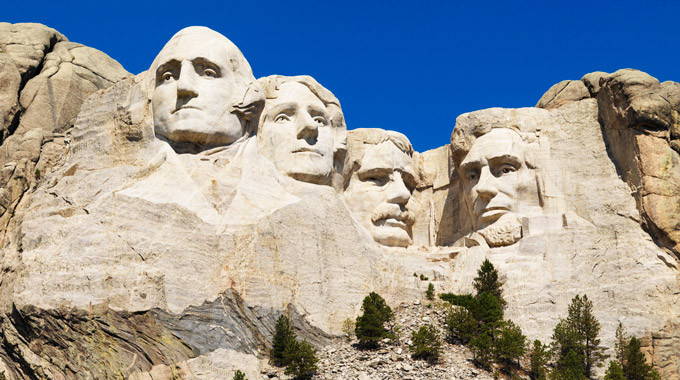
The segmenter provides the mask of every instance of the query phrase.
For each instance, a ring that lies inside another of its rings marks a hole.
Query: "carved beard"
[[[484,237],[490,247],[497,247],[511,245],[522,239],[522,229],[521,224],[516,214],[512,213],[507,213],[494,223],[477,232]]]

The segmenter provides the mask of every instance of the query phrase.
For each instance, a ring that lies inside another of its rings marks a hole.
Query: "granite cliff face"
[[[174,35],[147,71],[133,77],[102,52],[72,43],[53,29],[31,24],[0,24],[0,106],[4,168],[0,180],[2,272],[0,282],[0,367],[10,378],[97,379],[230,378],[237,367],[254,380],[267,365],[267,350],[277,316],[287,313],[299,334],[320,348],[341,334],[342,321],[358,316],[363,296],[375,290],[394,305],[420,297],[427,285],[412,274],[428,275],[438,292],[467,292],[481,262],[488,257],[504,277],[508,317],[520,325],[529,338],[547,341],[574,294],[586,294],[593,300],[604,344],[612,349],[618,321],[642,340],[648,357],[666,378],[680,378],[680,304],[678,209],[680,85],[633,70],[588,74],[580,81],[564,81],[552,87],[533,108],[480,110],[457,117],[450,143],[425,153],[414,152],[406,136],[396,132],[345,125],[339,100],[310,76],[254,78],[247,60],[228,39],[206,28],[187,28]]]

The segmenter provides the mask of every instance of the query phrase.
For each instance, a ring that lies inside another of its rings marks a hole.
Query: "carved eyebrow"
[[[364,169],[362,166],[358,171],[358,175],[362,177],[367,177],[377,175],[383,175],[388,174],[392,172],[392,168],[373,167],[369,167]]]
[[[287,103],[282,103],[274,105],[267,113],[270,114],[277,114],[283,111],[294,110],[297,108],[298,104],[294,102],[285,102]]]
[[[219,65],[212,61],[206,58],[202,57],[198,57],[196,58],[195,58],[191,61],[194,66],[201,65],[215,70],[218,77],[221,77],[221,69]]]
[[[460,171],[466,171],[472,169],[477,169],[481,167],[481,160],[472,160],[461,163],[459,167]]]
[[[176,68],[180,63],[177,59],[172,59],[162,64],[157,68],[156,73],[155,73],[157,77],[159,76],[166,71],[170,69]]]
[[[502,154],[504,155],[500,155],[492,157],[488,160],[491,165],[505,164],[506,163],[510,164],[516,167],[520,167],[522,164],[522,160],[518,157],[516,155],[508,154]]]

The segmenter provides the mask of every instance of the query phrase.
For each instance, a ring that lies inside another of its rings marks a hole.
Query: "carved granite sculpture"
[[[363,297],[372,290],[382,294],[391,306],[421,297],[427,285],[412,273],[427,275],[439,292],[469,293],[479,264],[488,257],[502,274],[508,316],[531,338],[547,341],[574,294],[588,294],[602,327],[602,343],[611,349],[618,322],[641,339],[647,356],[667,379],[680,378],[680,292],[675,203],[677,199],[677,83],[657,81],[637,71],[587,74],[581,81],[563,81],[544,94],[536,108],[480,110],[458,116],[450,143],[428,152],[415,152],[403,134],[379,129],[346,129],[339,100],[309,76],[270,76],[256,81],[244,56],[223,36],[206,28],[188,27],[170,39],[149,70],[132,77],[104,54],[67,41],[56,31],[41,26],[0,24],[0,66],[3,169],[0,178],[1,233],[0,316],[0,368],[10,379],[109,379],[230,378],[238,367],[252,379],[261,379],[276,318],[284,312],[291,318],[298,334],[320,347],[341,334],[342,322],[359,314]]]
[[[416,185],[416,179],[412,161],[413,149],[406,136],[397,132],[374,129],[357,129],[350,131],[348,139],[349,157],[345,165],[347,169],[344,199],[350,211],[360,224],[368,231],[376,242],[388,246],[406,247],[412,244],[412,227],[415,221],[414,214],[409,208],[409,202]]]
[[[248,99],[246,93],[255,80],[250,66],[238,48],[230,41],[222,35],[204,27],[190,27],[182,30],[172,37],[156,58],[150,68],[151,75],[154,76],[154,88],[152,98],[154,129],[156,135],[176,144],[194,144],[203,148],[207,147],[231,144],[253,133],[252,127],[239,111],[246,109],[251,110],[255,104],[261,106],[263,99]],[[262,92],[251,88],[250,93],[257,92],[262,96]],[[245,98],[249,100],[249,104],[243,104]]]
[[[265,109],[260,120],[258,134],[260,152],[274,163],[280,172],[297,180],[317,184],[330,184],[333,172],[341,162],[345,150],[346,128],[339,102],[331,93],[312,78],[307,76],[287,77],[277,75],[259,79],[266,97]]]

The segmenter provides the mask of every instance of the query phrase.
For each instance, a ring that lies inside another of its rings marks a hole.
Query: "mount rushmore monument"
[[[492,108],[463,114],[451,121],[452,137],[435,150],[418,153],[400,132],[346,125],[339,99],[310,76],[254,77],[246,57],[225,36],[204,27],[188,27],[171,38],[145,72],[133,76],[102,52],[70,41],[58,32],[42,25],[0,23],[0,113],[2,117],[0,191],[1,258],[0,289],[0,369],[11,379],[151,379],[158,367],[177,366],[187,378],[214,379],[239,367],[254,378],[265,365],[276,318],[285,313],[300,335],[319,348],[342,334],[342,321],[359,316],[362,298],[376,290],[392,305],[422,296],[428,284],[412,274],[427,275],[438,292],[469,293],[478,268],[487,257],[502,274],[508,316],[532,339],[549,341],[554,326],[576,294],[587,294],[602,326],[602,343],[613,350],[617,324],[641,338],[644,353],[666,379],[680,379],[680,83],[659,81],[643,72],[627,69],[611,73],[596,72],[554,85],[533,107],[517,109]]]

